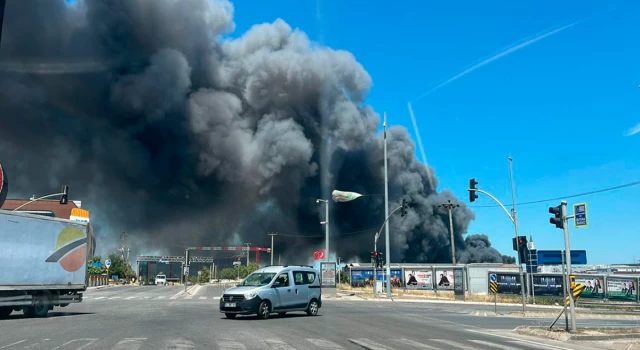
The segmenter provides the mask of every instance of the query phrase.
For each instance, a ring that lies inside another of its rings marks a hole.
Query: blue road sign
[[[497,275],[492,273],[491,275],[490,273],[490,281],[492,282],[496,282],[497,280]]]
[[[537,250],[537,265],[562,265],[564,250]],[[571,265],[587,265],[587,257],[586,250],[571,250],[570,254],[571,258]]]
[[[585,203],[581,203],[577,204],[574,204],[574,219],[575,227],[578,228],[587,227],[588,225],[587,214],[587,204]]]
[[[111,265],[111,260],[109,259],[108,258],[105,262],[105,265],[108,269]]]

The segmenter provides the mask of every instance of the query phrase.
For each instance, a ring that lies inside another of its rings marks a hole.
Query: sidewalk
[[[470,301],[456,300],[441,298],[442,299],[430,298],[408,298],[392,294],[390,299],[383,295],[379,295],[375,298],[371,295],[366,295],[345,291],[338,291],[335,293],[323,295],[323,299],[327,300],[369,302],[391,302],[414,303],[447,304],[451,304],[475,306],[494,306],[494,302]],[[517,310],[504,310],[505,307],[512,308],[521,308],[523,304],[515,303],[497,303],[498,314],[506,316],[535,317],[555,317],[561,311],[563,307],[558,305],[537,305],[527,304],[527,311]],[[600,318],[606,318],[624,316],[628,318],[636,319],[640,320],[640,312],[633,312],[611,309],[602,309],[594,308],[576,307],[576,312],[581,315],[594,315]],[[495,315],[494,311],[481,310],[483,311],[473,311],[479,316]],[[499,308],[503,308],[502,312]]]

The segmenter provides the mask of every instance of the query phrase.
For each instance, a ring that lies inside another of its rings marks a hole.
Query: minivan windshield
[[[256,272],[258,273],[253,273],[251,274],[245,279],[240,283],[240,286],[263,286],[269,284],[274,277],[275,277],[275,273],[260,273]]]

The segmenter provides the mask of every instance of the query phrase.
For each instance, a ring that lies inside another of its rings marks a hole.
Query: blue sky
[[[428,163],[435,168],[442,189],[451,189],[461,200],[468,201],[468,179],[474,176],[479,182],[479,187],[493,194],[506,204],[511,202],[507,157],[514,157],[517,202],[541,200],[590,191],[640,180],[640,134],[625,136],[628,130],[640,123],[640,52],[638,44],[640,3],[629,1],[570,1],[561,3],[546,1],[515,2],[511,1],[474,2],[410,1],[273,0],[267,1],[235,1],[236,36],[246,31],[251,25],[280,18],[307,33],[311,39],[333,48],[351,51],[373,77],[374,86],[367,101],[380,113],[387,110],[390,124],[405,126],[415,136],[406,103],[465,69],[497,53],[507,46],[579,20],[583,21],[518,50],[475,70],[413,103]],[[640,196],[640,185],[627,188],[568,200],[568,204],[588,202],[590,226],[580,229],[570,228],[572,249],[586,249],[590,263],[629,263],[640,258],[638,225],[634,221]],[[559,200],[518,207],[521,234],[533,234],[537,249],[564,249],[563,232],[549,223],[548,207],[558,205]],[[495,248],[512,256],[511,239],[514,235],[513,226],[500,208],[483,206],[494,204],[482,194],[472,206],[477,215],[468,232],[488,234]]]

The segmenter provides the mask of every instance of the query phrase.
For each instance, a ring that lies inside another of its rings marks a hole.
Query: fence
[[[88,279],[87,284],[88,287],[92,287],[99,286],[108,285],[109,281],[109,280],[108,276],[104,275],[89,275],[87,279]]]

